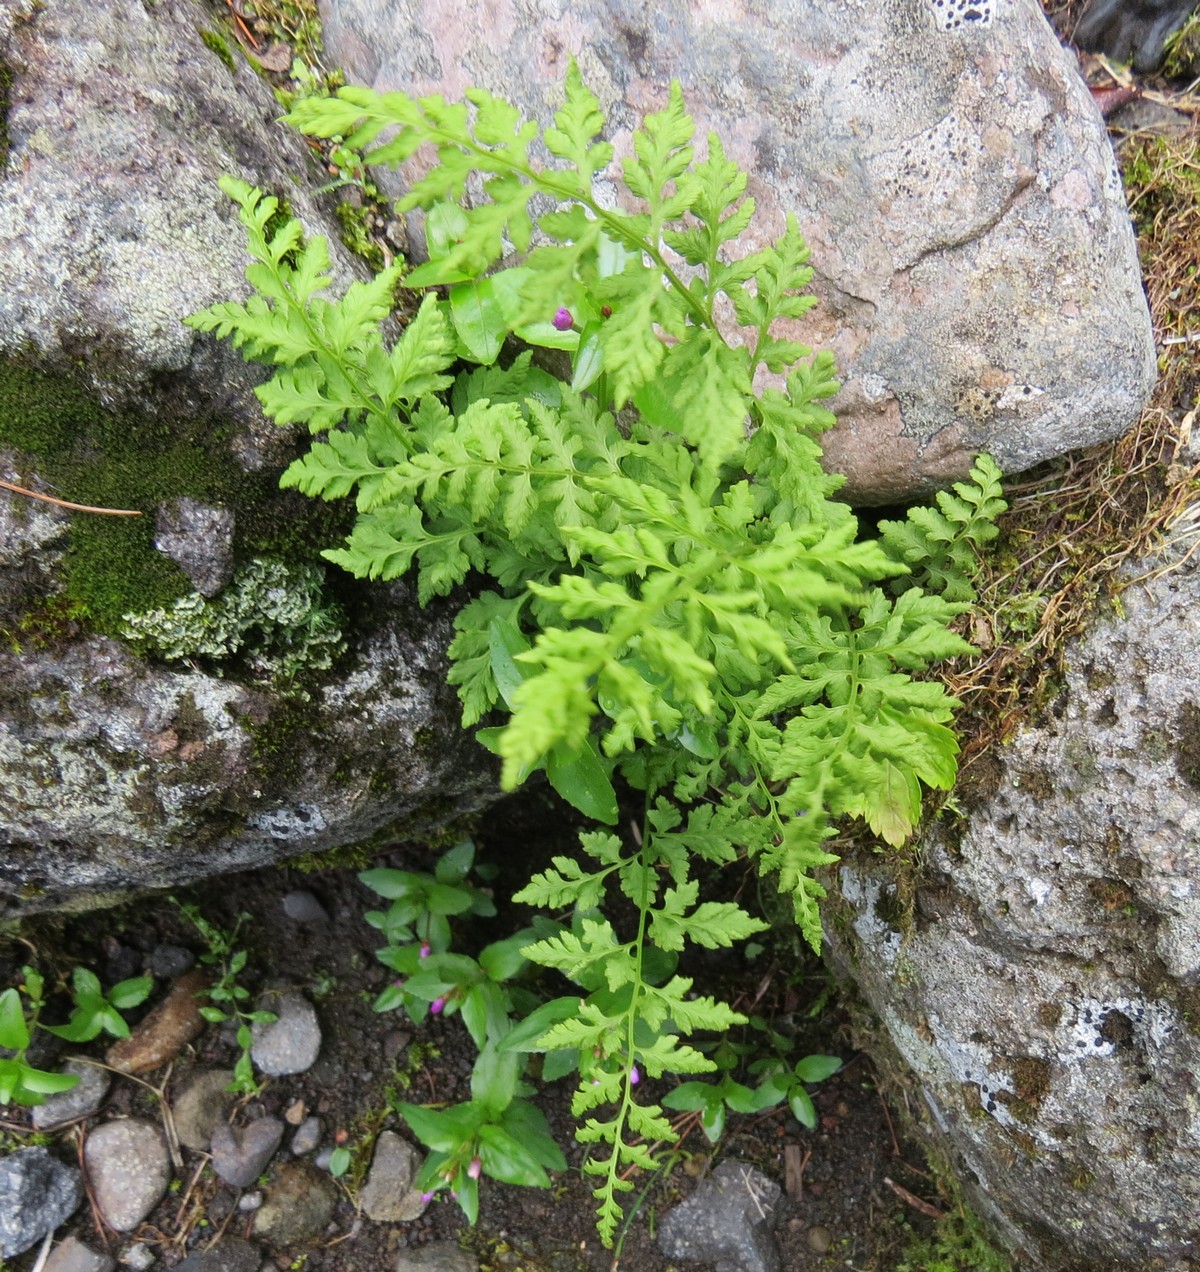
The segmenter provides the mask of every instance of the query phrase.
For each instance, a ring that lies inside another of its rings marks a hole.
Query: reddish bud
[[[606,304],[601,306],[600,312],[602,317],[606,319],[611,317],[613,311],[611,306]]]
[[[482,1172],[482,1160],[477,1154],[471,1161],[467,1168],[467,1173],[468,1177],[474,1180],[479,1178]]]
[[[565,307],[560,307],[555,313],[551,321],[553,326],[560,331],[567,331],[573,328],[574,324],[574,320],[570,310]]]

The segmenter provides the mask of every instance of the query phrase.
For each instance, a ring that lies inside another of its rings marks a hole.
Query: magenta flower
[[[422,942],[419,951],[419,958],[422,959],[429,957],[431,950],[430,942],[426,940]]]
[[[555,313],[552,319],[552,325],[559,331],[567,331],[572,329],[574,325],[574,320],[570,310],[565,307],[560,307]]]
[[[428,1205],[433,1199],[435,1195],[435,1191],[428,1191],[421,1194],[420,1201],[422,1205]]]
[[[467,1172],[468,1177],[474,1180],[479,1178],[482,1172],[482,1160],[477,1154],[468,1165]]]
[[[630,1074],[630,1080],[631,1084],[636,1085],[640,1080],[640,1073],[636,1064],[631,1067]]]
[[[441,996],[434,1000],[430,1005],[430,1012],[435,1015],[441,1013],[446,1003],[446,996]]]

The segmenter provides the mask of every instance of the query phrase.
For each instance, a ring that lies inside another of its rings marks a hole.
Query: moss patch
[[[236,62],[227,40],[218,32],[205,28],[198,28],[198,33],[201,40],[226,66],[232,72],[236,71]]]
[[[234,459],[228,445],[231,430],[203,417],[185,421],[154,417],[119,416],[103,408],[66,377],[49,375],[17,362],[0,362],[0,443],[30,456],[31,465],[56,496],[80,504],[141,510],[141,517],[115,517],[74,513],[65,572],[65,600],[107,633],[117,633],[122,615],[166,607],[193,591],[186,573],[153,546],[156,506],[165,499],[183,495],[235,509],[237,520],[235,553],[241,561],[256,555],[311,562],[319,548],[339,541],[353,514],[352,508],[321,504],[278,491],[275,474],[246,474]]]

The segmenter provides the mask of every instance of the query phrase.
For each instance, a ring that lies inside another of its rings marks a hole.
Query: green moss
[[[237,68],[237,63],[226,39],[219,33],[213,30],[205,28],[196,28],[202,41],[226,66],[231,72],[235,72]]]
[[[385,266],[383,251],[371,229],[370,220],[373,214],[373,207],[364,205],[356,205],[343,199],[333,209],[341,228],[340,238],[347,249],[365,261],[375,273],[381,272]]]
[[[1200,72],[1200,13],[1193,15],[1182,28],[1169,38],[1166,45],[1166,55],[1163,67],[1163,74],[1170,79],[1193,81]]]
[[[166,609],[194,590],[185,572],[153,546],[156,506],[166,499],[184,495],[237,510],[235,553],[242,560],[257,556],[311,562],[319,548],[339,541],[353,516],[353,506],[324,505],[278,489],[274,473],[245,473],[229,450],[230,429],[201,416],[183,421],[148,416],[118,415],[103,408],[71,381],[13,361],[0,363],[0,443],[30,456],[31,465],[59,498],[86,505],[140,510],[139,518],[79,513],[73,515],[65,571],[65,600],[76,618],[86,615],[102,631],[118,635],[124,614]]]

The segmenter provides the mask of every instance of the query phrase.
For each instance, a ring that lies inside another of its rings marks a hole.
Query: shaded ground
[[[730,1120],[717,1157],[697,1126],[690,1127],[669,1172],[639,1181],[617,1255],[602,1248],[595,1234],[589,1186],[578,1170],[582,1150],[572,1143],[568,1080],[544,1088],[538,1100],[573,1167],[549,1193],[483,1181],[479,1228],[468,1231],[456,1206],[442,1197],[412,1224],[379,1224],[356,1215],[355,1198],[375,1133],[387,1126],[407,1134],[395,1102],[440,1103],[464,1098],[475,1049],[458,1020],[431,1017],[418,1029],[401,1013],[377,1015],[370,1004],[391,974],[372,958],[379,936],[361,917],[379,901],[348,867],[308,873],[277,869],[225,878],[178,895],[227,931],[246,913],[237,942],[251,952],[241,982],[253,991],[267,982],[300,988],[316,1002],[325,1040],[316,1066],[305,1075],[273,1080],[237,1111],[237,1122],[283,1113],[299,1100],[322,1118],[325,1144],[337,1139],[355,1150],[355,1164],[346,1177],[333,1231],[303,1251],[305,1268],[334,1271],[386,1266],[396,1249],[442,1239],[461,1241],[488,1267],[569,1272],[620,1267],[628,1272],[662,1272],[669,1264],[651,1240],[657,1222],[721,1156],[748,1160],[787,1188],[776,1222],[785,1272],[837,1266],[879,1272],[899,1267],[914,1223],[928,1230],[930,1222],[888,1186],[886,1180],[944,1207],[919,1151],[896,1138],[900,1123],[877,1092],[871,1063],[851,1046],[851,1018],[818,962],[799,951],[788,926],[772,933],[753,962],[738,954],[691,970],[705,976],[705,987],[796,1038],[795,1054],[834,1053],[846,1060],[843,1070],[813,1091],[820,1125],[807,1131],[783,1109]],[[153,947],[166,941],[203,953],[206,945],[176,906],[160,898],[76,919],[45,918],[25,924],[22,943],[5,950],[7,974],[33,955],[46,971],[84,961],[107,983],[142,970]],[[203,1157],[186,1151],[178,1188],[131,1238],[146,1243],[166,1267],[225,1231],[249,1237],[252,1216],[236,1210],[237,1194],[220,1183]],[[548,795],[536,791],[510,802],[476,830],[482,858],[526,874],[551,852],[569,849],[572,833]],[[171,1099],[194,1068],[231,1065],[238,1052],[227,1030],[214,1026],[176,1061],[169,1075],[148,1075]],[[118,1079],[102,1118],[126,1112],[158,1120],[156,1101],[142,1087]],[[294,888],[310,889],[332,917],[328,924],[300,925],[285,915],[281,898]],[[85,1207],[66,1229],[94,1248],[120,1253],[130,1241],[102,1231]],[[463,934],[466,947],[505,935],[520,919],[502,914]],[[379,863],[430,868],[435,854],[412,846]],[[3,1123],[12,1148],[25,1141],[26,1114],[11,1107]],[[58,1138],[60,1155],[71,1160],[86,1125]],[[292,1267],[299,1251],[275,1252],[280,1267]],[[34,1250],[15,1261],[17,1272],[33,1266]],[[508,889],[502,871],[496,895]]]

